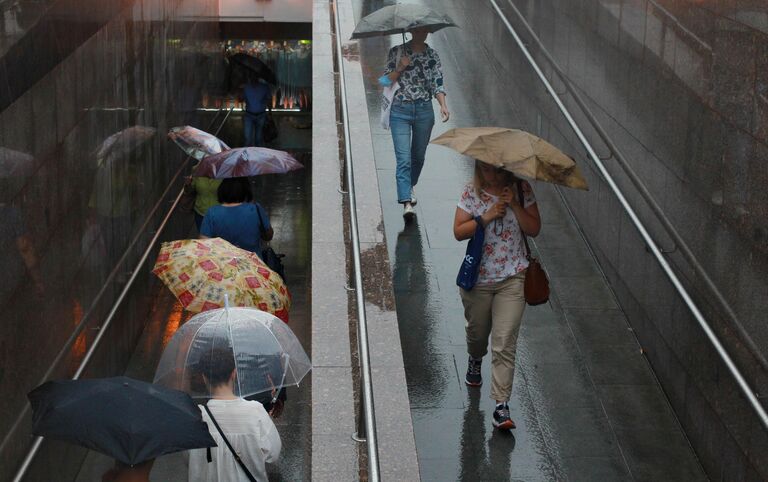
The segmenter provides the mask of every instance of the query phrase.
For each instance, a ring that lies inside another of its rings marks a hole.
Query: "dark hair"
[[[248,179],[244,177],[232,178],[224,179],[217,189],[217,198],[220,203],[232,203],[251,202],[253,197]]]
[[[200,359],[198,366],[200,374],[204,376],[210,387],[216,387],[227,383],[235,368],[234,354],[231,347],[225,348],[216,348],[212,350]]]

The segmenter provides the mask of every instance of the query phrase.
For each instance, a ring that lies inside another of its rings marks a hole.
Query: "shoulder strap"
[[[258,482],[248,469],[240,457],[234,449],[230,443],[210,410],[207,405],[203,405],[203,406],[220,435],[240,467],[245,473],[250,482]]]
[[[263,236],[265,231],[264,226],[263,220],[261,214],[260,206],[257,203],[253,202],[254,206],[257,212],[257,214],[259,221],[259,227],[260,235]]]
[[[524,208],[524,196],[522,188],[522,181],[517,179],[516,184],[518,193],[518,197],[520,206]],[[526,257],[530,259],[531,253],[529,245],[527,239],[527,235],[523,231],[521,226],[520,228],[521,234],[523,239],[526,251]]]

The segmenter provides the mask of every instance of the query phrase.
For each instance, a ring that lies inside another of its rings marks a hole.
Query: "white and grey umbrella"
[[[402,34],[405,42],[404,33],[417,28],[427,28],[431,34],[446,27],[457,26],[451,18],[428,7],[412,4],[397,4],[384,7],[364,17],[356,26],[351,38],[355,39],[398,34]]]

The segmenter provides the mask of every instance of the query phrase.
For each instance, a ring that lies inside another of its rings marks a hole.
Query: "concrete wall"
[[[654,196],[727,302],[727,308],[720,305],[678,250],[615,160],[606,163],[658,243],[671,252],[666,255],[755,389],[763,392],[768,378],[763,360],[768,352],[768,331],[763,327],[768,296],[768,196],[765,187],[768,177],[768,40],[765,6],[760,2],[678,2],[662,0],[585,0],[577,2],[548,0],[516,0],[516,4]],[[605,184],[587,159],[583,148],[534,75],[488,2],[473,12],[474,21],[487,23],[484,39],[490,64],[507,82],[511,102],[523,113],[523,128],[541,134],[582,161],[592,190],[588,193],[562,191],[601,264],[705,469],[713,480],[765,480],[768,476],[768,437],[725,368]],[[563,98],[602,157],[610,154],[571,98],[566,94]],[[499,2],[513,25],[523,33],[522,25],[505,1]],[[536,55],[550,76],[546,60]]]
[[[312,22],[313,10],[313,2],[309,0],[220,0],[219,15],[223,21],[250,21],[259,20],[267,22],[303,22],[308,23]]]
[[[110,283],[106,280],[184,159],[180,151],[164,135],[174,125],[200,121],[194,110],[205,88],[218,85],[217,25],[179,20],[180,15],[216,16],[219,0],[25,0],[3,3],[1,10],[0,51],[0,206],[2,213],[0,272],[0,304],[3,320],[0,324],[0,426],[3,442],[0,454],[0,480],[8,480],[30,443],[28,415],[14,428],[14,423],[27,404],[25,394],[37,385],[77,324],[86,319],[87,327],[52,373],[52,377],[70,376],[90,344],[104,318],[169,205],[164,202]],[[114,375],[122,371],[143,326],[155,280],[145,267],[108,334],[87,375]],[[82,459],[82,451],[67,445],[46,443],[28,480],[67,480]],[[145,141],[124,136],[109,147],[110,135],[139,126],[155,130]],[[27,241],[34,256],[25,258],[20,248]],[[183,226],[174,224],[166,236],[178,236]],[[104,294],[97,302],[97,293],[106,286]]]

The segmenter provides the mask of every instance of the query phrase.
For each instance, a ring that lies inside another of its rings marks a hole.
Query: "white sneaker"
[[[410,202],[405,202],[404,205],[403,217],[406,222],[410,222],[415,218],[416,214],[414,209],[413,208],[413,204]]]
[[[411,200],[410,202],[412,206],[413,206],[417,205],[417,201],[413,187],[412,186],[411,193]]]

